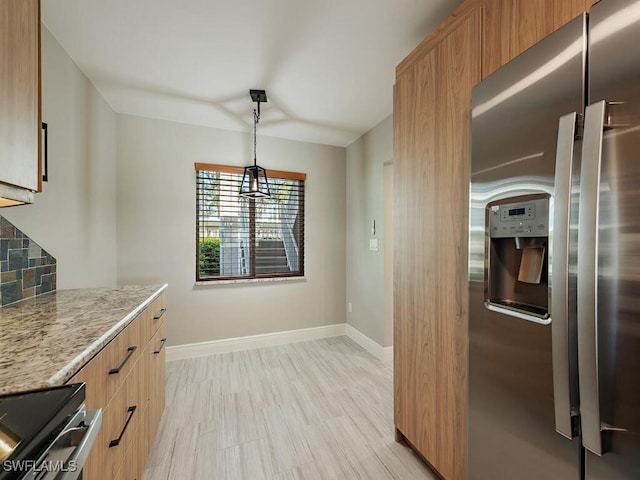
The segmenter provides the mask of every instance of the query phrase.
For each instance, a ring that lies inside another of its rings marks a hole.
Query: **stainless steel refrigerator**
[[[580,479],[595,480],[640,479],[640,0],[603,0],[591,10],[523,53],[473,88],[469,260],[469,413],[468,478],[474,480]]]

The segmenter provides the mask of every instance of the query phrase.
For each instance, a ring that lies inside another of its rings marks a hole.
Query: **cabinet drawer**
[[[150,341],[148,342],[140,358],[136,367],[139,372],[139,379],[137,383],[137,389],[136,394],[140,405],[145,409],[147,408],[150,396],[151,376],[151,358],[152,354],[151,351],[153,348]]]
[[[141,480],[149,450],[148,442],[146,435],[142,434],[145,430],[145,426],[148,420],[148,409],[145,409],[142,415],[140,424],[136,433],[136,442],[129,445],[123,462],[113,480]]]
[[[149,446],[153,445],[154,440],[165,406],[166,365],[166,352],[165,348],[166,336],[166,322],[162,322],[151,341],[149,350],[150,356],[149,414],[148,435]]]
[[[88,409],[100,408],[107,404],[116,391],[122,384],[127,376],[132,370],[146,343],[141,341],[140,324],[137,317],[74,376],[70,379],[69,383],[86,382],[86,405]]]
[[[138,386],[140,375],[139,369],[134,369],[103,412],[103,425],[91,452],[87,466],[87,478],[92,480],[97,479],[112,480],[118,471],[130,446],[135,446],[136,442],[132,442],[141,423],[140,418],[143,410],[139,403],[139,390]]]
[[[135,445],[132,445],[126,453],[124,461],[113,478],[115,480],[141,480],[141,471],[139,476],[138,468],[140,452],[137,449]]]
[[[160,325],[165,319],[166,306],[165,301],[165,296],[163,292],[150,306],[146,311],[148,311],[150,316],[149,322],[150,326],[148,339],[152,338],[157,331]]]

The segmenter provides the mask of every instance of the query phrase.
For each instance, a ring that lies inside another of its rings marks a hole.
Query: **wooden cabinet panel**
[[[554,8],[553,12],[554,18],[554,31],[573,19],[581,13],[589,11],[591,5],[596,2],[592,0],[567,0],[557,1],[557,0],[553,2]]]
[[[553,2],[546,0],[512,0],[513,16],[511,34],[512,58],[518,55],[555,30],[555,19],[553,13]]]
[[[102,479],[107,480],[114,478],[123,461],[137,425],[140,412],[134,402],[131,402],[131,384],[137,380],[132,374],[120,388],[103,411],[103,422],[102,426],[85,467],[86,471],[86,478],[94,480]],[[121,439],[117,445],[110,446],[113,440]],[[136,411],[130,411],[130,407],[136,407]]]
[[[152,342],[148,342],[140,358],[137,368],[140,373],[140,378],[138,386],[138,403],[142,409],[146,409],[148,407],[150,396],[150,389],[153,382],[152,376],[156,373],[151,370],[152,364],[151,366],[150,352],[153,348]]]
[[[512,0],[513,18],[511,37],[512,46],[511,58],[515,57],[551,33],[567,23],[582,12],[587,11],[590,2],[583,0]]]
[[[424,353],[421,342],[425,341],[417,335],[421,321],[420,316],[429,309],[427,294],[419,294],[419,289],[425,286],[429,265],[430,254],[424,234],[430,232],[427,215],[422,215],[422,206],[427,203],[428,173],[426,167],[433,156],[432,147],[435,142],[435,114],[429,112],[430,106],[435,104],[435,54],[431,53],[421,60],[419,64],[398,78],[395,86],[394,125],[394,291],[394,404],[396,427],[409,439],[417,438],[425,427],[423,423],[430,424],[429,410],[426,417],[417,422],[420,403],[417,382],[417,370],[422,363]],[[434,359],[424,359],[426,364]]]
[[[86,394],[85,405],[90,410],[103,407],[107,403],[107,399],[114,395],[106,393],[110,388],[108,376],[109,366],[108,358],[109,356],[108,349],[113,348],[114,341],[112,341],[77,373],[70,379],[68,383],[86,383]]]
[[[40,111],[40,0],[0,0],[0,182],[5,183],[35,191],[40,189],[41,116]]]
[[[489,75],[506,63],[527,49],[583,12],[588,11],[592,0],[488,0],[483,7],[483,78]]]
[[[146,435],[139,435],[143,431],[145,422],[148,420],[148,409],[146,409],[143,414],[136,437],[139,443],[135,446],[128,449],[123,462],[114,477],[114,480],[141,480],[143,475],[147,457],[149,452],[147,439]]]
[[[163,317],[166,310],[164,293],[157,298],[139,315],[138,319],[140,323],[140,327],[141,336],[146,344],[151,339],[157,330],[160,324],[164,319]]]
[[[147,406],[148,378],[144,377],[150,373],[145,367],[146,362],[143,355],[139,361],[137,367],[128,378],[126,384],[127,390],[126,394],[127,398],[127,413],[132,417],[122,440],[122,445],[124,453],[124,458],[117,457],[114,461],[115,468],[120,470],[125,474],[125,478],[131,480],[138,478],[138,474],[140,458],[143,454],[143,446],[146,441],[142,438],[141,433],[145,431],[144,427],[144,418]],[[135,412],[129,413],[132,407],[135,407]]]
[[[164,347],[166,340],[166,324],[163,320],[150,343],[149,356],[150,367],[149,410],[148,439],[149,445],[152,446],[165,406],[166,364],[166,352]]]
[[[463,24],[457,34],[449,36],[443,43],[442,50],[444,80],[440,85],[438,96],[445,100],[437,104],[438,118],[444,120],[439,126],[437,165],[434,172],[439,180],[430,212],[433,217],[438,219],[434,226],[437,233],[436,244],[440,253],[435,274],[428,288],[437,292],[437,305],[432,319],[437,323],[439,348],[437,354],[440,383],[435,387],[439,392],[436,397],[438,416],[438,444],[440,457],[446,459],[446,465],[450,468],[448,478],[455,479],[466,479],[468,334],[467,314],[468,296],[467,274],[468,256],[468,191],[470,164],[471,87],[481,80],[481,46],[475,43],[480,36],[480,15],[476,15]]]
[[[86,406],[90,409],[100,408],[106,405],[120,387],[134,366],[141,353],[141,349],[145,345],[141,343],[140,332],[141,322],[139,317],[132,322],[75,375],[71,379],[69,383],[86,382]],[[118,373],[114,372],[119,369]]]
[[[137,437],[139,442],[138,447],[136,450],[135,467],[131,466],[135,469],[135,475],[131,475],[131,478],[141,480],[146,465],[146,461],[150,453],[151,445],[147,432],[148,432],[150,423],[150,418],[149,416],[150,410],[149,406],[143,412],[141,424]]]
[[[483,8],[483,53],[482,78],[486,77],[511,60],[511,43],[512,5],[512,0],[488,0],[486,4]]]
[[[164,315],[166,311],[165,296],[161,295],[158,299],[155,300],[149,308],[150,321],[149,339],[154,335],[161,324],[164,320]]]
[[[394,110],[395,192],[394,226],[397,232],[394,247],[394,370],[395,420],[397,429],[440,474],[449,479],[466,479],[467,285],[467,221],[471,87],[481,79],[481,11],[475,11],[411,69],[397,79]]]

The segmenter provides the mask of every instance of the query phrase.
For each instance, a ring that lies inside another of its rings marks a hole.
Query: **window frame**
[[[216,284],[216,282],[268,280],[281,278],[304,277],[305,231],[305,193],[306,173],[267,169],[266,171],[268,179],[275,179],[298,180],[302,183],[299,189],[302,193],[299,208],[302,212],[302,221],[300,227],[298,251],[299,270],[295,272],[255,274],[256,238],[256,213],[255,203],[262,199],[247,199],[250,203],[249,214],[249,242],[254,247],[250,249],[251,263],[251,269],[254,273],[247,275],[238,275],[211,277],[200,275],[200,197],[198,175],[198,171],[209,171],[222,173],[243,175],[245,167],[228,165],[201,163],[194,163],[196,174],[196,211],[195,240],[196,246],[195,253],[196,283]]]

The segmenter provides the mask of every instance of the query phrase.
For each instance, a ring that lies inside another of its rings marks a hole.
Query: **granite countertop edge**
[[[63,369],[59,371],[46,381],[46,386],[54,386],[63,384],[71,378],[76,373],[122,331],[146,308],[167,288],[167,284],[164,284],[155,292],[106,332],[98,339],[91,344],[82,352],[70,361]]]
[[[169,284],[153,285],[139,286],[143,288],[156,288],[149,296],[109,327],[96,339],[89,342],[80,353],[69,353],[70,358],[57,359],[57,364],[64,362],[63,367],[54,366],[50,368],[42,366],[49,360],[47,354],[28,358],[31,363],[4,361],[0,358],[0,395],[19,393],[25,391],[46,388],[63,385],[122,331],[164,292]],[[17,376],[16,364],[22,368],[23,375]],[[98,291],[100,289],[86,289],[87,292]],[[65,291],[59,291],[46,294],[51,295]],[[37,371],[39,368],[48,372]],[[84,292],[82,288],[76,292]],[[126,289],[126,286],[116,288]],[[46,340],[49,344],[53,341]],[[41,315],[46,317],[45,312]],[[52,375],[51,370],[55,370]]]

